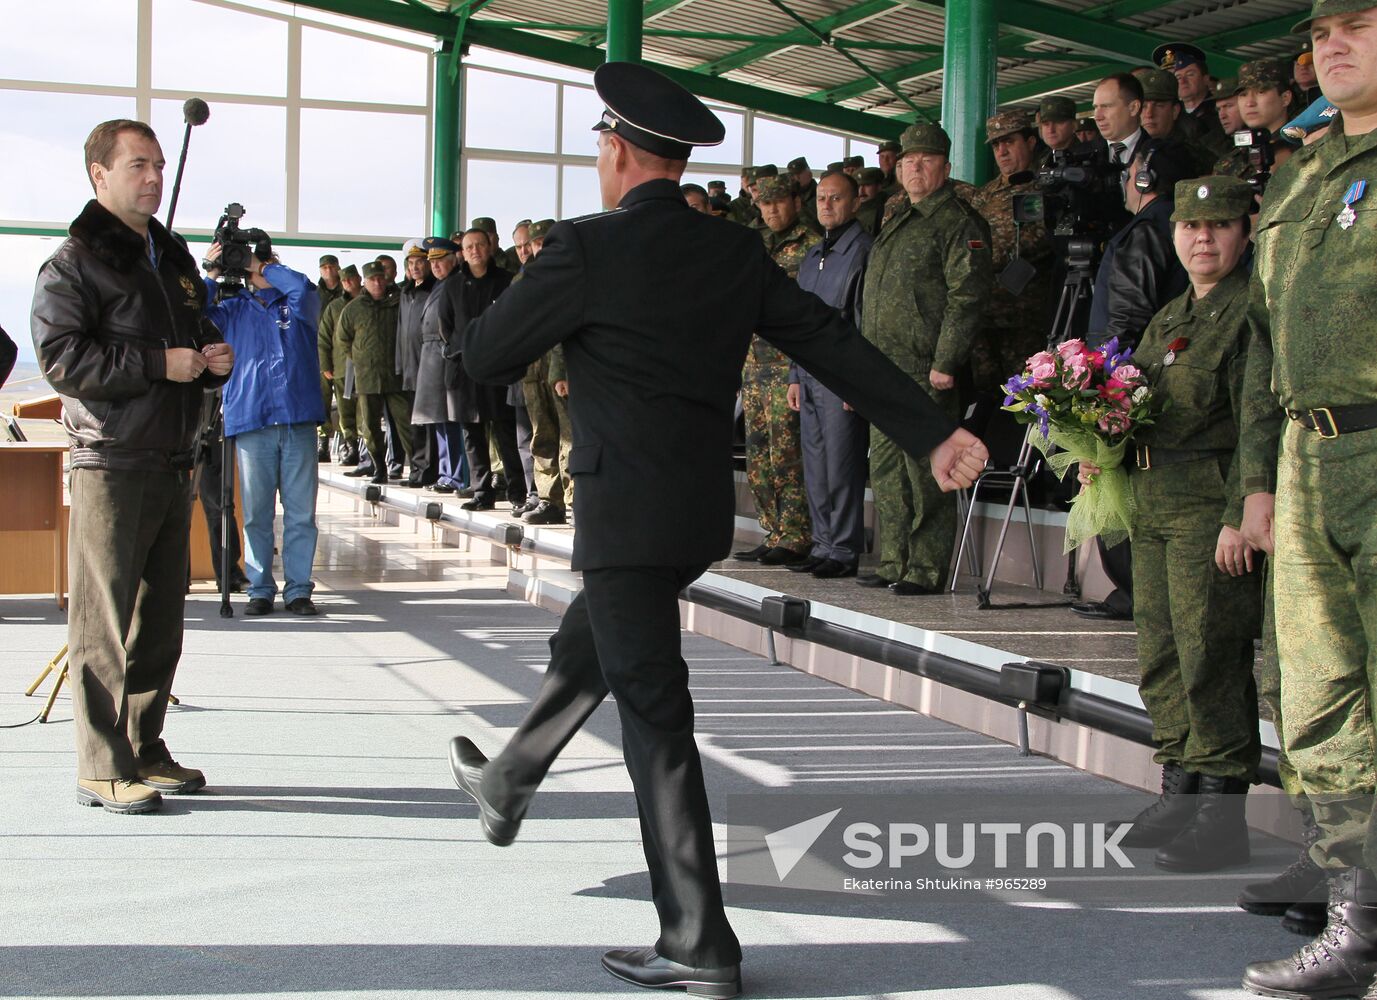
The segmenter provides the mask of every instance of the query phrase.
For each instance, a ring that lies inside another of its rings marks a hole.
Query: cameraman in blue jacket
[[[279,496],[283,510],[283,599],[286,609],[298,615],[316,615],[311,574],[317,539],[315,512],[318,484],[317,461],[317,426],[324,420],[316,342],[319,311],[318,293],[310,279],[278,262],[264,239],[249,257],[246,285],[217,284],[222,246],[214,243],[206,256],[209,307],[206,314],[236,351],[236,365],[224,391],[224,432],[235,440],[244,514],[245,571],[249,580],[247,617],[271,614],[278,587],[273,575],[275,509]]]

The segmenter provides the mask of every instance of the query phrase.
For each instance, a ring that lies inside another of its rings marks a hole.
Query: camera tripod
[[[982,484],[1007,484],[1011,489],[990,564],[983,580],[976,583],[977,608],[981,610],[1023,609],[1067,606],[1081,596],[1074,550],[1068,554],[1066,583],[1063,588],[1064,600],[1045,602],[1020,602],[996,605],[990,601],[996,575],[1016,507],[1021,503],[1025,517],[1036,588],[1041,590],[1043,581],[1037,550],[1028,491],[1030,481],[1039,473],[1043,465],[1043,454],[1033,442],[1032,434],[1039,433],[1035,424],[1028,424],[1016,461],[1008,469],[993,469],[983,472],[971,489],[966,519],[956,560],[958,566],[969,542],[976,501]],[[1089,301],[1093,283],[1095,243],[1088,239],[1072,237],[1068,240],[1064,258],[1067,271],[1047,340],[1047,350],[1052,351],[1061,343],[1073,337],[1080,311]]]
[[[61,648],[45,666],[25,692],[26,697],[32,696],[42,683],[53,671],[57,670],[57,678],[42,710],[36,718],[39,723],[46,723],[64,682],[68,680],[69,674],[68,654],[69,650],[68,644],[64,643]],[[178,706],[180,702],[175,695],[169,694],[169,703]]]

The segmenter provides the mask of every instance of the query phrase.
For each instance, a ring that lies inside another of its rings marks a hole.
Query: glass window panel
[[[393,236],[419,234],[427,226],[426,179],[428,173],[426,119],[424,115],[303,109],[301,113],[301,149],[299,227],[301,231]]]
[[[756,164],[775,163],[782,171],[789,161],[803,155],[818,175],[825,170],[827,164],[842,159],[844,144],[842,136],[763,118],[755,118],[753,154]]]
[[[302,31],[302,97],[312,99],[374,103],[427,105],[428,57],[424,52],[330,31],[304,27]]]
[[[604,211],[596,168],[581,166],[564,166],[563,174],[561,217],[567,219]]]
[[[153,0],[152,86],[164,89],[286,97],[287,65],[287,25],[285,21],[184,0]]]
[[[478,70],[467,70],[465,76],[464,144],[468,147],[551,153],[555,151],[556,123],[556,84]]]
[[[0,16],[7,28],[0,32],[0,77],[66,83],[135,86],[136,79],[137,0],[45,0],[44,4],[25,0],[0,0]]]
[[[37,370],[28,370],[25,366],[37,365],[30,334],[30,315],[36,275],[43,262],[55,252],[63,242],[63,238],[4,235],[0,237],[0,323],[18,346],[17,368],[6,386],[6,391],[24,389],[19,397],[43,395],[50,391],[45,382],[38,381],[21,386],[14,385],[20,380],[38,374]],[[69,214],[74,217],[81,206],[76,206]],[[10,413],[9,407],[5,406],[3,412]]]
[[[208,121],[193,129],[175,222],[176,229],[213,229],[228,202],[240,202],[246,209],[243,225],[281,234],[286,224],[286,112],[285,108],[217,102],[212,102]],[[166,160],[163,217],[170,202],[185,125],[180,101],[158,100],[152,101],[152,125],[159,135]]]
[[[543,77],[590,85],[593,81],[591,72],[532,59],[480,47],[475,47],[465,60],[466,64],[478,65],[499,69],[506,69]]]
[[[510,233],[517,221],[526,218],[536,220],[555,217],[556,170],[555,165],[466,159],[464,166],[464,193],[462,201],[462,218],[466,221],[479,216],[493,217],[499,233]],[[502,239],[503,245],[510,243],[509,239]]]
[[[561,152],[566,155],[597,156],[597,133],[592,130],[592,126],[601,120],[605,105],[593,89],[566,85],[564,90]]]
[[[742,164],[744,156],[744,126],[745,118],[744,114],[718,109],[713,109],[718,118],[723,121],[726,131],[723,143],[716,147],[705,148],[698,151],[695,158],[716,163],[735,164]]]
[[[12,91],[0,91],[0,103],[4,108],[0,124],[0,219],[49,222],[66,226],[94,194],[82,166],[82,147],[92,128],[104,120],[134,117],[136,104],[133,98]],[[164,138],[164,154],[170,159],[176,155]]]

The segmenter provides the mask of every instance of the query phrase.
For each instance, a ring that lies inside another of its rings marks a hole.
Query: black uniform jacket
[[[768,256],[757,232],[689,209],[674,181],[656,179],[630,190],[615,211],[555,225],[520,280],[464,331],[464,361],[474,379],[509,384],[552,346],[562,343],[567,366],[573,442],[568,471],[577,479],[578,526],[572,559],[575,570],[624,566],[705,564],[726,556],[733,538],[732,422],[734,401],[752,331],[784,351],[912,455],[925,456],[955,428],[926,394],[834,310],[796,285]]]

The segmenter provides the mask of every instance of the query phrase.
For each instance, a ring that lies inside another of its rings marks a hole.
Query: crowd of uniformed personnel
[[[1351,324],[1371,322],[1377,228],[1364,174],[1377,168],[1377,51],[1361,0],[1318,0],[1310,42],[1295,59],[1250,61],[1232,78],[1211,78],[1202,51],[1187,43],[1160,46],[1151,65],[1100,81],[1089,117],[1063,96],[991,115],[985,133],[999,174],[979,188],[951,176],[950,137],[938,124],[916,124],[876,149],[877,166],[853,155],[816,174],[806,158],[743,168],[735,198],[722,181],[681,187],[690,208],[756,229],[776,265],[842,312],[945,410],[982,428],[999,406],[1001,384],[1056,338],[1051,323],[1067,268],[1050,220],[1014,220],[1015,197],[1044,190],[1038,171],[1091,157],[1114,177],[1090,308],[1073,331],[1095,342],[1115,335],[1174,408],[1137,438],[1128,464],[1140,514],[1133,561],[1117,579],[1127,603],[1082,608],[1087,615],[1136,619],[1142,684],[1163,770],[1162,795],[1133,820],[1133,844],[1158,847],[1157,864],[1173,871],[1210,871],[1247,860],[1244,794],[1256,778],[1260,750],[1252,640],[1263,635],[1262,695],[1278,725],[1283,783],[1303,816],[1307,850],[1281,877],[1246,888],[1239,905],[1317,938],[1293,959],[1250,965],[1244,986],[1266,995],[1315,997],[1368,989],[1377,970],[1377,835],[1373,834],[1374,565],[1368,542],[1377,448],[1363,431],[1377,426],[1369,353]],[[468,231],[404,246],[404,279],[380,302],[358,297],[359,273],[321,258],[321,389],[336,400],[339,462],[382,483],[408,459],[411,486],[472,494],[466,508],[492,509],[503,477],[514,512],[532,523],[564,523],[571,508],[569,382],[557,349],[506,391],[477,385],[464,374],[455,331],[482,313],[538,251],[553,221],[521,222],[503,251],[492,219],[476,219]],[[756,338],[741,373],[747,476],[764,539],[735,557],[908,595],[939,593],[947,582],[956,527],[956,497],[939,492],[928,469],[858,417],[776,349]],[[860,575],[864,482],[875,496],[877,565]],[[1334,104],[1297,129],[1298,113],[1321,99]],[[364,271],[396,268],[386,254]]]

